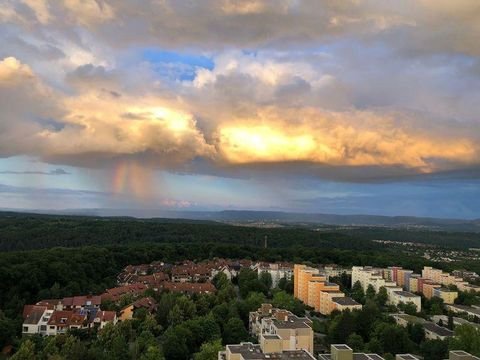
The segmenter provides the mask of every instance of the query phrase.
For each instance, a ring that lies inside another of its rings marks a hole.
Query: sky
[[[5,0],[0,9],[0,208],[53,210],[106,208],[116,209],[154,209],[190,211],[240,209],[347,214],[402,215],[480,219],[480,3],[476,0],[315,0],[141,0]]]

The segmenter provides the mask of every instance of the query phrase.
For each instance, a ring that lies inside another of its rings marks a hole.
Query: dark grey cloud
[[[68,175],[72,174],[70,173],[65,170],[61,168],[57,168],[49,171],[24,171],[10,170],[6,170],[0,171],[0,174],[13,175]]]

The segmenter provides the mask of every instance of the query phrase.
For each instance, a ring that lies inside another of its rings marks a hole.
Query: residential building
[[[75,312],[71,310],[55,310],[52,314],[47,324],[47,331],[45,335],[52,336],[66,333],[70,329],[78,329],[82,328],[87,318],[87,314],[83,313]]]
[[[149,297],[145,297],[137,300],[131,304],[128,305],[121,310],[119,316],[119,321],[123,321],[127,320],[132,319],[135,311],[142,308],[147,310],[148,313],[152,314],[156,312],[158,307],[157,302],[153,298]]]
[[[344,268],[336,265],[334,264],[330,264],[332,265],[325,265],[321,271],[326,277],[329,282],[331,278],[335,277],[339,277],[343,274],[350,275],[352,274],[352,269],[348,268]]]
[[[459,296],[457,291],[449,290],[448,288],[444,288],[440,287],[441,288],[437,288],[433,289],[433,296],[441,298],[445,304],[454,304],[455,299]]]
[[[404,291],[393,291],[390,296],[389,299],[389,303],[396,306],[400,304],[400,303],[409,304],[407,303],[412,303],[416,306],[417,312],[421,312],[421,297],[410,292]]]
[[[85,308],[76,308],[72,310],[59,310],[51,304],[47,305],[40,305],[26,305],[24,308],[24,320],[22,328],[22,335],[28,335],[39,334],[45,336],[50,336],[64,333],[69,330],[74,329],[87,329],[95,326],[101,329],[109,322],[116,323],[117,317],[115,311],[103,311],[95,307]],[[41,303],[47,303],[44,301]]]
[[[333,306],[333,310],[343,311],[348,310],[352,311],[355,310],[360,310],[362,309],[362,305],[351,298],[349,297],[333,297],[332,300]]]
[[[294,264],[294,296],[300,300],[307,304],[308,302],[308,297],[309,283],[315,276],[317,280],[323,281],[327,281],[325,277],[321,275],[319,269],[308,267],[305,265]]]
[[[354,353],[352,349],[348,345],[342,344],[332,344],[330,348],[330,354],[319,354],[318,359],[321,360],[384,360],[384,358],[378,354],[368,353]],[[410,354],[403,354],[395,359],[406,360],[418,360],[418,358]]]
[[[344,293],[338,290],[330,290],[327,289],[320,291],[320,308],[319,312],[323,315],[328,315],[333,311],[335,310],[335,306],[333,300],[335,298],[337,299],[341,297],[344,297],[346,295]]]
[[[422,318],[415,316],[407,314],[401,313],[397,314],[395,314],[391,315],[394,319],[397,324],[401,326],[406,327],[410,324],[420,324],[422,325],[426,323],[426,320]]]
[[[422,272],[422,277],[426,278],[434,282],[444,286],[453,285],[457,286],[460,291],[464,291],[469,285],[467,281],[464,281],[462,277],[456,276],[453,274],[449,274],[439,269],[436,269],[431,267],[425,266]]]
[[[469,325],[480,329],[480,325],[479,323],[475,323],[459,317],[452,317],[453,325],[456,326],[465,325]],[[432,320],[436,323],[441,326],[447,327],[449,322],[449,317],[445,315],[434,315],[433,317],[432,315]]]
[[[416,274],[412,274],[410,278],[410,287],[409,291],[411,292],[418,293],[422,293],[423,295],[424,289],[424,284],[431,281],[421,276]]]
[[[213,284],[209,282],[199,283],[191,282],[193,283],[187,282],[163,282],[159,287],[159,291],[166,290],[173,292],[182,293],[191,295],[192,294],[207,294],[216,292],[216,288]]]
[[[413,272],[412,270],[404,269],[399,269],[397,272],[397,277],[396,281],[397,285],[402,287],[408,290],[410,277],[412,276]]]
[[[95,315],[93,319],[93,322],[94,326],[98,326],[99,329],[103,329],[108,323],[113,323],[114,325],[117,323],[118,319],[116,314],[115,311],[106,311],[98,310]]]
[[[132,295],[133,297],[137,297],[143,294],[148,288],[145,284],[141,283],[134,283],[118,287],[107,289],[101,296],[101,300],[104,301],[109,300],[107,301],[117,302],[124,296],[128,294]]]
[[[99,309],[101,304],[101,296],[97,295],[96,296],[90,295],[85,296],[64,297],[58,304],[56,308],[58,310],[69,310],[89,308],[94,308]]]
[[[325,274],[321,273],[319,269],[308,267],[304,265],[295,264],[294,267],[294,293],[295,297],[312,307],[318,312],[324,315],[328,315],[334,310],[354,309],[361,308],[361,305],[353,301],[352,299],[348,300],[333,301],[333,298],[345,297],[345,293],[341,292],[338,284],[328,282]]]
[[[444,340],[449,338],[453,336],[453,331],[450,330],[444,327],[438,325],[433,322],[427,322],[423,324],[425,332],[425,338],[431,340]]]
[[[477,318],[480,319],[480,308],[471,306],[461,305],[457,305],[447,304],[446,307],[449,310],[455,313],[464,313],[473,318]]]
[[[46,335],[47,329],[47,324],[53,312],[54,312],[53,307],[42,306],[36,305],[25,305],[23,315],[24,319],[22,327],[22,335],[28,335],[39,334]]]
[[[476,285],[468,284],[463,284],[465,285],[461,285],[457,286],[460,291],[469,292],[471,292],[480,293],[480,286]]]
[[[427,299],[431,299],[434,295],[434,289],[441,288],[441,285],[437,283],[429,281],[423,283],[423,291],[421,291],[423,294]]]
[[[480,360],[480,357],[477,357],[466,352],[462,350],[453,350],[449,352],[449,360]]]
[[[312,354],[305,350],[284,350],[281,346],[281,341],[279,341],[278,336],[272,335],[267,338],[265,338],[263,344],[256,344],[245,342],[234,345],[226,345],[225,351],[220,351],[218,355],[218,360],[264,360],[268,359],[289,360],[315,360],[315,358]]]
[[[322,302],[321,293],[323,291],[329,291],[340,292],[340,288],[338,284],[334,283],[326,282],[326,277],[322,276],[318,276],[314,278],[319,280],[311,280],[308,285],[308,294],[307,305],[313,307],[317,312],[321,312],[321,300]]]
[[[269,304],[263,304],[258,310],[249,314],[249,327],[251,335],[258,336],[260,343],[269,344],[270,336],[275,335],[279,337],[283,350],[298,350],[303,349],[309,352],[313,352],[313,331],[311,326],[312,321],[305,317],[299,317],[286,310],[274,308]]]
[[[272,288],[277,288],[279,283],[280,279],[284,278],[289,281],[291,280],[293,273],[293,267],[291,264],[283,263],[268,263],[264,264],[260,264],[257,268],[258,276],[263,272],[270,274],[272,281]]]

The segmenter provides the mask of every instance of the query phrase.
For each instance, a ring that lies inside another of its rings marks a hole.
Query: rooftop
[[[46,306],[31,306],[28,312],[25,317],[23,324],[29,325],[33,325],[38,324],[47,308]]]
[[[417,360],[419,359],[415,356],[410,354],[397,354],[397,359],[400,360]]]
[[[356,353],[353,353],[353,360],[384,360],[384,358],[377,354]],[[331,354],[320,354],[319,356],[319,360],[330,360],[332,359]]]
[[[280,320],[273,318],[272,320],[274,324],[277,328],[288,329],[307,328],[311,328],[311,320],[305,317],[298,317],[295,315],[288,315],[288,317],[286,321]]]
[[[457,310],[457,311],[474,313],[475,314],[479,316],[480,316],[480,309],[469,306],[463,305],[447,305],[450,307]]]
[[[334,297],[333,296],[332,301],[340,305],[347,306],[352,306],[361,305],[350,297]]]
[[[303,350],[284,351],[281,353],[272,353],[264,354],[258,344],[246,343],[242,343],[237,345],[227,345],[227,349],[232,353],[239,354],[246,360],[261,360],[268,359],[289,360],[293,359],[300,360],[313,360],[315,359],[312,355],[307,352]]]
[[[425,330],[427,330],[440,336],[452,336],[453,334],[454,333],[450,330],[446,328],[440,326],[434,323],[428,322],[427,321],[424,325]]]
[[[419,297],[419,296],[410,292],[406,291],[395,291],[395,294],[397,294],[404,297],[411,297],[409,298]]]

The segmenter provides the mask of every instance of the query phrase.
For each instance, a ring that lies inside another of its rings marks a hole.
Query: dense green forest
[[[126,244],[142,242],[161,243],[186,243],[203,242],[229,243],[239,245],[258,246],[263,244],[264,239],[267,235],[269,247],[287,247],[299,245],[307,247],[317,247],[349,249],[379,249],[381,245],[372,243],[371,240],[410,241],[460,249],[480,247],[480,233],[456,233],[439,231],[394,229],[379,227],[358,227],[354,228],[342,227],[329,227],[320,231],[313,229],[299,227],[277,228],[261,228],[241,226],[233,226],[215,222],[183,220],[116,218],[24,214],[0,212],[0,251],[30,250],[57,247],[75,247],[89,245],[101,245]]]
[[[254,246],[263,244],[265,236],[268,236],[268,244],[272,247],[288,247],[294,245],[332,247],[348,249],[354,248],[363,249],[373,248],[378,246],[363,238],[332,232],[317,232],[307,229],[292,228],[288,229],[264,229],[249,227],[232,226],[214,222],[176,221],[161,219],[97,218],[68,216],[20,215],[12,213],[0,217],[0,251],[29,250],[56,247],[75,247],[89,245],[129,244],[141,242],[160,243],[200,243],[209,242],[237,244]]]

